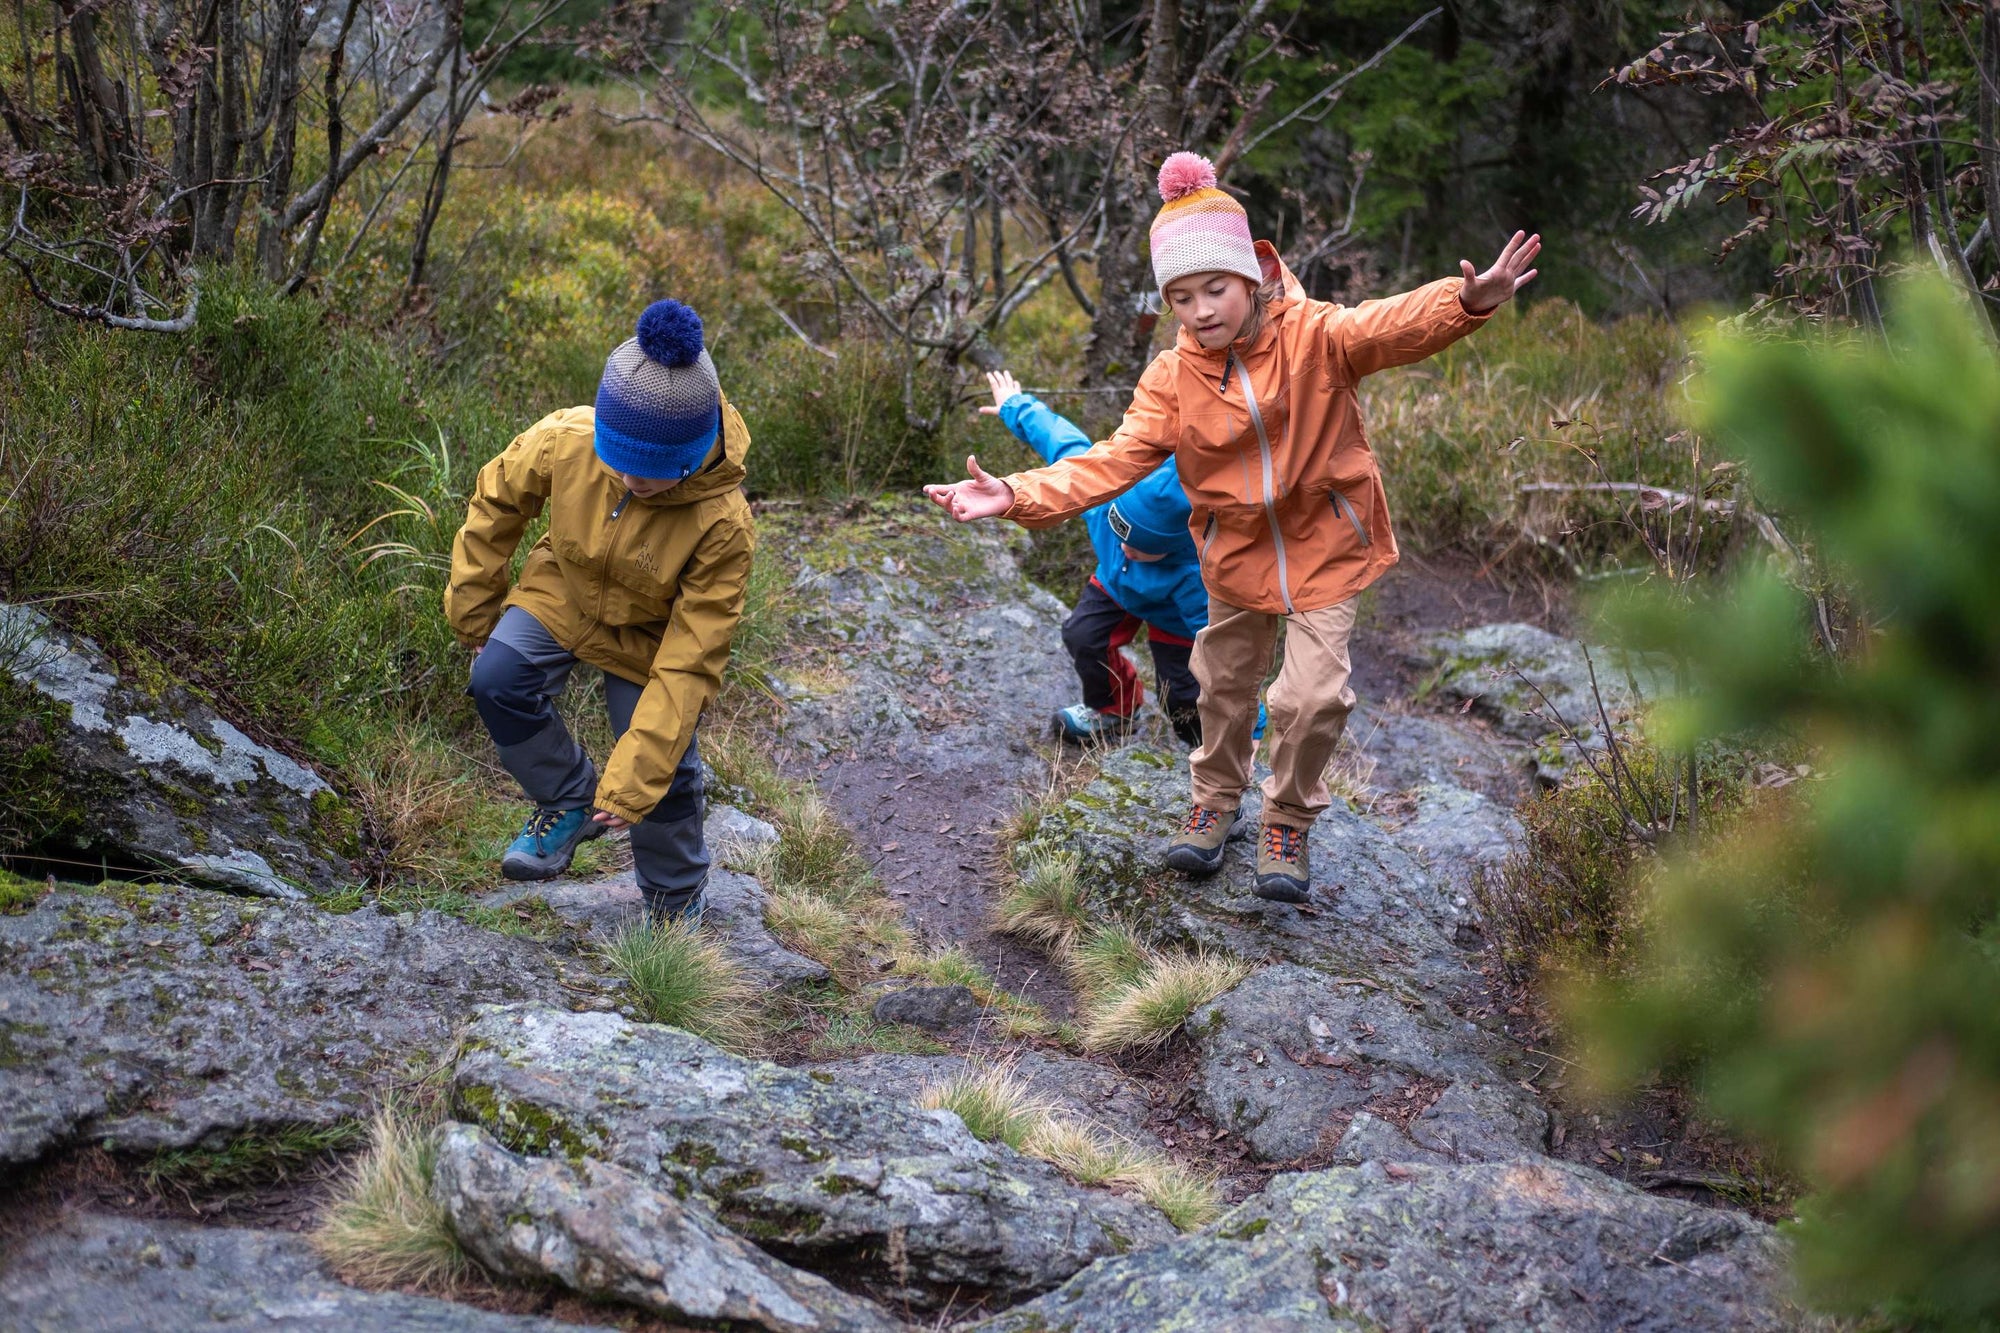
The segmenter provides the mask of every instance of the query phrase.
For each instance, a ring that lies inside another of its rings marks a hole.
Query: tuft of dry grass
[[[946,1109],[959,1116],[973,1135],[985,1142],[1002,1142],[1017,1150],[1024,1150],[1034,1130],[1056,1112],[1053,1104],[1036,1097],[1015,1075],[1010,1065],[1003,1064],[984,1069],[965,1072],[922,1090],[918,1104],[928,1109]]]
[[[1006,1064],[968,1071],[924,1090],[920,1105],[954,1111],[974,1136],[989,1142],[1002,1142],[1023,1153],[1049,1162],[1082,1185],[1131,1188],[1157,1207],[1182,1231],[1203,1225],[1220,1212],[1220,1196],[1213,1177],[1192,1170],[1160,1154],[1071,1115],[1033,1093]]]
[[[1086,1051],[1104,1052],[1157,1046],[1172,1037],[1194,1009],[1242,982],[1252,970],[1248,964],[1232,959],[1198,953],[1156,955],[1132,983],[1101,993],[1088,1001],[1081,1016],[1083,1046]]]
[[[431,1183],[440,1142],[435,1118],[387,1105],[379,1110],[371,1123],[369,1148],[350,1166],[311,1237],[314,1246],[344,1279],[369,1289],[414,1288],[448,1295],[476,1269],[460,1246],[441,1207],[431,1199]]]
[[[1073,986],[1087,1003],[1101,1000],[1135,984],[1156,961],[1156,956],[1127,923],[1114,920],[1099,925],[1077,940],[1063,958],[1065,970]]]
[[[1058,957],[1064,956],[1089,926],[1085,892],[1080,877],[1080,860],[1073,851],[1031,852],[995,908],[995,928],[1029,941]]]
[[[631,985],[648,1020],[681,1028],[732,1052],[749,1053],[759,1046],[761,1010],[754,987],[720,945],[683,921],[660,925],[644,925],[627,928],[599,947],[602,958]]]
[[[477,762],[455,748],[418,730],[374,735],[348,773],[363,808],[368,811],[385,854],[385,867],[391,880],[448,892],[458,892],[493,881],[498,850],[513,832],[520,818],[519,804],[501,799],[495,783]]]

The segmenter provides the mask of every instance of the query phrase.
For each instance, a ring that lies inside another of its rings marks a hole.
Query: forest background
[[[868,496],[950,476],[973,449],[1004,465],[1021,453],[971,413],[981,367],[1002,363],[1095,430],[1110,424],[1161,329],[1143,258],[1152,169],[1174,147],[1206,152],[1317,297],[1360,300],[1483,262],[1516,226],[1549,238],[1533,299],[1430,365],[1369,384],[1367,412],[1412,551],[1600,597],[1622,633],[1672,655],[1692,705],[1632,739],[1633,763],[1530,814],[1531,856],[1504,894],[1501,945],[1619,1078],[1681,1078],[1818,1190],[1812,1269],[1828,1302],[1946,1322],[1995,1309],[2000,1043],[1991,997],[1994,761],[1949,739],[1992,734],[1993,623],[1966,563],[1998,527],[1991,313],[2000,257],[2000,12],[1984,3],[1662,4],[1654,0],[1340,1],[616,4],[588,0],[16,0],[1,28],[0,594],[91,636],[135,677],[195,690],[252,732],[321,764],[362,810],[381,901],[461,910],[515,816],[484,760],[436,593],[471,471],[545,411],[591,400],[602,360],[648,300],[671,293],[701,311],[724,385],[753,425],[752,495],[768,503]],[[40,871],[84,839],[28,695],[0,679],[0,854]],[[788,650],[782,577],[761,562],[723,719],[750,727]],[[1875,851],[1772,839],[1863,803]],[[1037,575],[1067,594],[1086,559],[1073,532],[1038,541]],[[1854,774],[1893,771],[1904,799],[1883,815]],[[1880,285],[1897,266],[1933,276],[1929,295]],[[1823,780],[1759,784],[1775,755]],[[1819,995],[1808,1023],[1774,996]]]

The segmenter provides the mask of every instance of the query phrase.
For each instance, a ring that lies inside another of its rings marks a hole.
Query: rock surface
[[[1456,785],[1426,782],[1408,790],[1415,807],[1410,817],[1393,827],[1392,835],[1400,845],[1416,854],[1436,878],[1455,893],[1453,905],[1465,909],[1480,876],[1497,868],[1520,847],[1523,835],[1519,820],[1505,807],[1482,794]]]
[[[1048,1289],[1092,1260],[1172,1235],[1156,1211],[1110,1194],[1072,1186],[1046,1164],[976,1141],[948,1111],[928,1112],[840,1085],[831,1078],[730,1056],[677,1029],[631,1023],[610,1014],[573,1014],[527,1004],[488,1011],[470,1026],[452,1080],[456,1117],[485,1127],[515,1152],[609,1161],[681,1196],[700,1199],[724,1225],[782,1259],[898,1305],[929,1308],[986,1295],[1008,1302]]]
[[[1198,1235],[1092,1266],[1052,1293],[973,1326],[988,1333],[1200,1333],[1219,1328],[1262,1331],[1492,1329],[1780,1330],[1808,1324],[1789,1301],[1783,1244],[1771,1228],[1739,1216],[1640,1193],[1584,1168],[1545,1160],[1473,1165],[1379,1164],[1282,1177]]]
[[[35,849],[90,865],[173,870],[180,876],[279,898],[298,898],[362,879],[351,858],[359,854],[358,818],[315,770],[250,738],[186,691],[173,687],[161,693],[120,677],[93,641],[63,632],[32,608],[0,604],[0,674],[36,700],[34,726],[54,752],[52,766],[62,772],[64,796],[75,806],[55,835],[61,846]]]
[[[1559,718],[1587,748],[1604,748],[1598,696],[1615,725],[1631,715],[1646,700],[1666,693],[1671,680],[1661,665],[1616,650],[1585,645],[1526,624],[1497,624],[1432,636],[1425,645],[1436,699],[1468,706],[1504,734],[1531,746],[1539,775],[1547,782],[1558,782],[1576,760],[1575,750],[1561,739]],[[1598,690],[1592,690],[1593,666]]]
[[[742,967],[754,985],[779,988],[828,980],[830,973],[823,964],[786,949],[763,923],[768,896],[762,885],[750,876],[716,865],[711,868],[705,893],[703,929],[721,942],[726,953]],[[559,880],[512,886],[481,900],[497,906],[538,898],[565,920],[602,939],[622,929],[644,921],[643,898],[631,869],[602,878],[585,881]]]
[[[889,992],[876,1001],[872,1009],[872,1017],[879,1023],[902,1023],[935,1032],[943,1032],[964,1028],[978,1021],[985,1011],[969,988],[963,985],[909,987]]]
[[[552,1280],[592,1298],[626,1303],[672,1320],[766,1329],[778,1333],[875,1333],[901,1327],[878,1308],[812,1275],[786,1266],[726,1231],[692,1204],[684,1205],[623,1168],[588,1160],[579,1165],[513,1155],[480,1128],[451,1124],[444,1130],[431,1190],[462,1244],[491,1273],[533,1282]]]
[[[1284,1162],[1335,1148],[1356,1113],[1373,1106],[1379,1115],[1409,1110],[1409,1095],[1424,1094],[1429,1103],[1410,1122],[1408,1138],[1420,1147],[1456,1160],[1506,1159],[1544,1151],[1548,1132],[1547,1115],[1514,1084],[1520,1062],[1518,1053],[1440,1007],[1357,982],[1345,984],[1302,966],[1280,965],[1261,969],[1229,992],[1194,1011],[1184,1025],[1200,1056],[1195,1086],[1197,1104],[1210,1119],[1240,1135],[1258,1159]]]
[[[302,1236],[291,1232],[207,1227],[89,1214],[71,1214],[0,1250],[0,1328],[26,1333],[190,1333],[196,1330],[324,1330],[328,1333],[560,1333],[585,1327],[527,1316],[496,1313],[429,1297],[362,1291],[339,1282]]]
[[[1009,1057],[1008,1069],[1037,1097],[1133,1141],[1150,1146],[1157,1142],[1150,1128],[1151,1102],[1144,1088],[1110,1068],[1084,1059],[1025,1049]],[[988,1067],[959,1055],[929,1055],[873,1054],[845,1060],[829,1061],[804,1066],[809,1072],[827,1074],[839,1082],[915,1106],[925,1089]]]
[[[57,889],[24,915],[0,916],[0,1163],[26,1163],[66,1144],[90,1140],[129,1152],[215,1142],[245,1130],[333,1123],[369,1114],[380,1095],[435,1067],[449,1055],[457,1027],[480,1004],[518,999],[564,1004],[590,1000],[597,979],[578,969],[565,989],[565,962],[529,940],[502,936],[435,913],[390,915],[371,908],[337,916],[314,907],[193,888],[126,885],[93,890]]]
[[[1016,858],[1040,851],[1077,853],[1094,912],[1124,916],[1155,944],[1221,951],[1240,958],[1294,961],[1336,975],[1357,975],[1406,985],[1461,986],[1469,979],[1465,962],[1452,941],[1463,915],[1452,894],[1384,829],[1337,803],[1320,818],[1309,838],[1313,902],[1302,908],[1255,898],[1253,838],[1232,843],[1221,871],[1206,880],[1191,880],[1162,868],[1158,860],[1188,798],[1184,762],[1135,745],[1105,757],[1098,779],[1042,820]],[[1253,789],[1245,804],[1253,819],[1261,801]]]

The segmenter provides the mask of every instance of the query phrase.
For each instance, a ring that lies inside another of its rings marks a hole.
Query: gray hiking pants
[[[529,612],[510,606],[473,664],[470,691],[504,766],[539,807],[562,810],[590,807],[598,780],[596,768],[553,707],[578,661]],[[636,875],[650,917],[677,917],[703,891],[710,863],[703,832],[705,786],[697,738],[691,739],[666,796],[630,832]],[[603,678],[608,714],[615,736],[622,736],[628,728],[644,687],[607,672]]]

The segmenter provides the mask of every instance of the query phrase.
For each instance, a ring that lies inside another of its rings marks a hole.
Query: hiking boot
[[[1266,900],[1289,903],[1303,903],[1309,900],[1309,877],[1306,835],[1302,830],[1279,824],[1266,824],[1261,828],[1256,869],[1255,895]]]
[[[1059,710],[1054,714],[1053,723],[1056,733],[1064,739],[1086,743],[1093,740],[1122,736],[1132,725],[1131,719],[1099,711],[1079,702]]]
[[[1170,868],[1195,876],[1211,875],[1221,866],[1227,841],[1244,827],[1247,818],[1239,810],[1223,811],[1197,804],[1192,806],[1180,832],[1170,841],[1165,860]]]
[[[705,890],[699,890],[677,909],[666,908],[653,901],[646,901],[645,916],[648,927],[656,929],[669,928],[682,922],[691,930],[699,929],[705,909]]]
[[[521,832],[506,849],[501,860],[501,871],[506,878],[514,880],[539,880],[552,878],[567,871],[579,843],[600,836],[606,827],[592,820],[587,809],[558,810],[539,808],[527,820]]]

